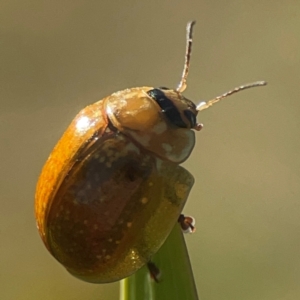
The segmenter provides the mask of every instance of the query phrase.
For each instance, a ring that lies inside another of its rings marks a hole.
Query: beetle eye
[[[195,114],[190,110],[186,110],[185,109],[184,114],[189,121],[192,129],[193,128],[196,126],[197,122]]]
[[[181,113],[173,102],[173,101],[169,99],[161,89],[154,89],[147,92],[150,97],[154,99],[161,108],[163,113],[164,113],[169,120],[170,121],[175,125],[182,128],[187,128],[187,126],[181,117]]]

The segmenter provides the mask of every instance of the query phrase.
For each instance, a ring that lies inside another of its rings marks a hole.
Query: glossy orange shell
[[[192,175],[183,168],[174,163],[160,159],[111,126],[104,109],[105,99],[84,108],[74,119],[52,152],[43,169],[37,185],[35,208],[37,223],[40,234],[46,246],[53,256],[75,276],[85,281],[101,283],[119,280],[132,274],[150,260],[151,256],[156,253],[171,231],[181,212],[194,181]]]

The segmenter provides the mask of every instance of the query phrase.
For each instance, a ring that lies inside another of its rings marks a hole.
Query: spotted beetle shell
[[[152,88],[135,88],[116,93],[83,109],[74,119],[52,152],[43,169],[37,185],[35,209],[38,228],[44,243],[52,255],[73,275],[85,281],[99,283],[117,281],[130,275],[147,263],[163,244],[178,219],[194,181],[192,175],[177,164],[188,157],[194,145],[193,136],[190,135],[191,130],[173,127],[159,112],[159,108],[150,103],[144,105],[142,97],[149,98],[145,93]],[[140,121],[130,116],[129,112],[139,113]],[[117,98],[123,105],[123,116],[116,102]],[[162,141],[170,143],[171,147],[161,146]],[[148,142],[142,138],[149,135]],[[183,145],[187,145],[187,149],[181,149]],[[185,158],[180,156],[184,152]],[[164,122],[168,128],[163,127]],[[155,139],[151,140],[154,134]]]

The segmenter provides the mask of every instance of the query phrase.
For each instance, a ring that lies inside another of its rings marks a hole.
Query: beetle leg
[[[147,265],[149,272],[151,278],[157,283],[159,283],[159,280],[161,276],[161,272],[159,268],[155,265],[155,263],[150,260],[147,264]]]
[[[181,214],[178,219],[178,223],[180,224],[181,228],[184,233],[191,233],[195,232],[196,228],[195,227],[195,220],[194,218],[190,216],[186,216],[182,214]]]

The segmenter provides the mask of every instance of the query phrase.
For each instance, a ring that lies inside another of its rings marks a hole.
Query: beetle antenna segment
[[[186,89],[187,85],[187,83],[186,83],[189,70],[190,61],[192,46],[192,42],[193,26],[194,26],[196,22],[194,21],[192,21],[187,24],[187,29],[186,27],[187,32],[186,39],[186,45],[185,60],[184,67],[180,83],[179,83],[177,88],[176,89],[177,92],[182,92]]]
[[[214,104],[218,102],[222,99],[227,97],[233,94],[246,89],[254,87],[264,86],[268,83],[264,81],[258,81],[252,83],[239,86],[213,99],[206,102],[202,102],[197,106],[197,110],[200,111],[201,111],[208,108]]]

